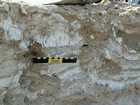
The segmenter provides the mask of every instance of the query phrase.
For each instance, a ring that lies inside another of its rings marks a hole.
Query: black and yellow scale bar
[[[33,63],[50,63],[54,62],[65,63],[76,63],[77,62],[77,58],[71,57],[63,57],[65,58],[57,57],[59,58],[55,57],[36,57],[38,58],[33,58],[32,62],[33,60]]]

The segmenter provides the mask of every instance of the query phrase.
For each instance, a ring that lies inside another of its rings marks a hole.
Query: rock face
[[[104,4],[97,4],[81,6],[68,6],[44,5],[32,6],[22,3],[1,2],[0,5],[0,94],[0,105],[140,105],[140,85],[139,87],[140,74],[140,9],[139,5],[131,5],[127,3],[115,2],[112,3],[108,2]],[[31,62],[31,57],[43,56],[52,57],[50,56],[62,57],[77,57],[78,59],[77,63],[69,64],[50,63],[42,64],[35,64]]]
[[[83,5],[88,4],[95,3],[99,2],[98,3],[102,0],[59,0],[55,2],[52,2],[52,4],[61,5],[77,5],[75,4],[79,5]]]

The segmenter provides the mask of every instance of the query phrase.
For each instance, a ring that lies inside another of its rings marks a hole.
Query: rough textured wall
[[[140,76],[140,5],[132,5],[125,3],[115,2],[111,3],[87,5],[83,6],[66,6],[46,5],[32,6],[25,4],[0,2],[0,101],[0,105],[140,105],[140,88],[139,84]],[[35,64],[31,62],[31,58],[37,56],[41,56],[72,57],[77,57],[78,59],[77,63],[73,64],[61,64],[57,63],[45,64]]]

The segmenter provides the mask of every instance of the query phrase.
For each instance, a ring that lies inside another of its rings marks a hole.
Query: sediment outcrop
[[[0,5],[0,94],[0,105],[68,105],[140,105],[140,99],[139,95],[140,89],[139,83],[140,77],[140,28],[140,5],[133,5],[123,2],[109,2],[102,4],[88,4],[84,6],[67,5],[31,5],[23,3],[1,2]],[[40,64],[32,63],[31,59],[38,56],[45,56],[49,57],[53,56],[60,57],[77,57],[77,63],[69,64],[61,63],[46,63]]]

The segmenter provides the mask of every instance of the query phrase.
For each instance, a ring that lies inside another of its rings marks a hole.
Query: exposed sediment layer
[[[139,95],[140,89],[139,83],[140,77],[140,25],[140,9],[139,5],[131,5],[127,3],[116,2],[101,4],[97,4],[81,6],[68,6],[46,5],[31,6],[23,3],[19,3],[1,2],[0,5],[0,99],[1,105],[49,105],[140,105],[140,99]],[[31,63],[31,57],[43,56],[52,57],[50,56],[62,57],[77,57],[77,63],[71,64],[55,63],[37,64]]]

